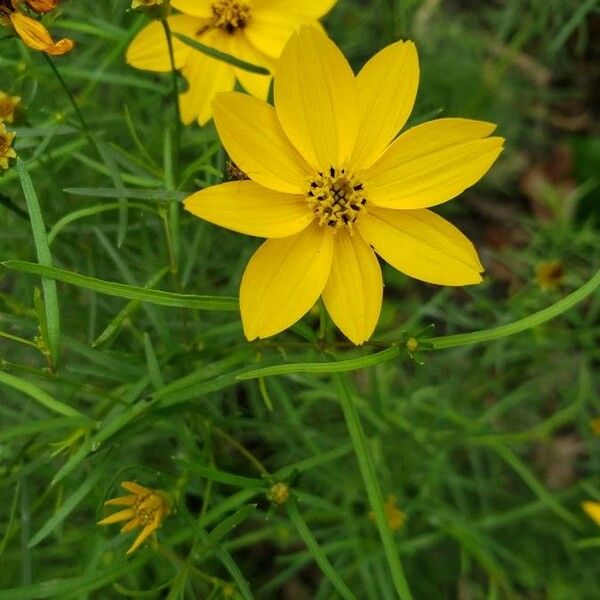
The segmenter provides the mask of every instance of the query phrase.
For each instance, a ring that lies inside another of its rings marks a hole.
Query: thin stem
[[[66,82],[60,73],[50,56],[44,53],[43,55],[66,94],[75,112],[76,116],[80,123],[83,131],[87,139],[94,148],[99,151],[98,147],[90,132],[84,117],[73,95]]]
[[[300,536],[304,542],[323,573],[330,581],[342,597],[347,600],[356,600],[356,598],[338,574],[333,566],[326,556],[311,532],[299,511],[296,503],[293,499],[289,499],[286,507],[288,516],[296,528]]]
[[[168,47],[171,70],[172,84],[172,97],[175,110],[175,142],[173,145],[173,171],[177,173],[180,149],[181,123],[181,118],[179,102],[179,95],[177,75],[177,70],[175,61],[172,34],[169,24],[167,19],[161,19],[161,23],[164,30]],[[176,174],[173,179],[177,180]]]
[[[385,513],[383,500],[373,461],[366,439],[359,416],[351,396],[348,386],[348,382],[345,376],[336,373],[334,379],[338,396],[344,415],[371,507],[375,516],[376,523],[383,545],[386,558],[397,594],[401,600],[413,600],[403,569],[396,544]]]

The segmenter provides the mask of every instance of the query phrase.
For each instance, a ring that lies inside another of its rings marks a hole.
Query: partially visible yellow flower
[[[245,234],[269,238],[250,259],[240,285],[240,311],[247,340],[272,336],[291,326],[309,311],[321,295],[334,324],[356,345],[369,339],[378,321],[382,303],[383,281],[376,254],[406,275],[437,285],[459,286],[480,283],[483,269],[473,245],[458,229],[429,209],[457,196],[484,176],[501,152],[504,138],[490,136],[496,126],[487,122],[447,117],[418,125],[397,136],[411,114],[418,86],[419,72],[417,52],[412,42],[396,42],[377,53],[355,77],[345,57],[323,31],[315,27],[303,26],[287,42],[277,66],[274,83],[275,108],[253,97],[234,92],[221,93],[214,102],[216,127],[229,156],[251,180],[223,183],[200,191],[185,199],[185,209],[206,220]]]
[[[171,0],[171,5],[182,13],[167,18],[171,30],[195,39],[201,43],[256,65],[272,70],[287,39],[301,24],[314,23],[331,9],[337,0]],[[175,64],[181,70],[188,83],[188,90],[180,95],[181,119],[188,125],[196,119],[201,126],[213,118],[212,101],[217,92],[233,90],[237,79],[247,92],[263,100],[267,98],[271,76],[251,73],[196,51],[174,37],[173,41]],[[158,72],[168,72],[171,66],[164,30],[160,23],[155,21],[151,23],[139,33],[128,48],[126,56],[127,63],[136,68]]]
[[[20,0],[0,0],[0,24],[12,28],[25,44],[35,50],[42,51],[50,55],[62,55],[70,51],[74,44],[72,40],[65,38],[55,42],[48,31],[41,22],[23,14],[17,10]],[[43,13],[53,10],[58,4],[57,0],[25,0],[27,5],[36,12]]]
[[[390,528],[393,532],[400,530],[404,525],[406,521],[406,515],[397,507],[397,499],[395,495],[389,494],[384,505],[384,509],[387,521]],[[369,517],[371,521],[375,521],[375,516],[373,512],[369,512]]]
[[[558,260],[540,262],[536,267],[536,281],[539,287],[544,291],[553,289],[557,287],[562,283],[565,274],[565,270],[562,262]]]
[[[134,482],[124,481],[120,485],[132,494],[105,501],[105,505],[125,506],[126,508],[107,517],[98,522],[99,525],[107,525],[124,521],[128,521],[121,529],[122,534],[141,528],[141,531],[130,548],[127,550],[127,554],[131,554],[155,531],[161,526],[163,520],[170,512],[170,506],[168,494],[161,490],[156,490],[144,487]]]
[[[0,122],[10,123],[14,122],[15,113],[20,103],[21,98],[17,96],[12,96],[4,92],[0,91]]]
[[[582,509],[587,513],[589,517],[593,520],[600,526],[600,502],[590,501],[585,501],[581,503]]]
[[[0,121],[0,169],[8,169],[9,165],[9,159],[16,158],[17,155],[12,145],[14,139],[16,134],[11,132],[7,132],[4,124]]]
[[[596,435],[600,436],[600,417],[596,417],[590,421],[590,425],[592,430]]]

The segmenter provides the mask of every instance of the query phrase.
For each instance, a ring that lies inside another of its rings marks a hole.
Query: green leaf
[[[175,460],[179,465],[200,476],[213,481],[237,487],[250,488],[263,488],[267,485],[263,480],[236,475],[210,467],[203,466],[184,459],[176,459]]]
[[[7,373],[0,372],[0,382],[27,395],[44,407],[51,411],[67,417],[77,417],[82,418],[89,422],[91,420],[82,413],[71,407],[55,399],[46,392],[34,384]]]
[[[17,158],[17,167],[31,222],[38,261],[40,265],[51,266],[52,262],[44,223],[36,192],[25,165],[21,160]],[[42,282],[46,319],[45,325],[48,337],[48,343],[53,367],[57,367],[60,341],[60,318],[56,282],[50,279],[44,278]]]
[[[232,297],[204,296],[173,293],[102,280],[62,269],[37,264],[24,261],[9,260],[2,263],[3,267],[56,280],[108,295],[160,305],[172,307],[180,307],[201,310],[228,311],[235,311],[239,308],[237,299]]]
[[[271,75],[270,71],[267,69],[242,60],[229,54],[220,51],[216,49],[203,44],[194,39],[174,31],[172,35],[188,46],[209,56],[216,59],[227,63],[235,67],[240,68],[249,72],[262,75]]]

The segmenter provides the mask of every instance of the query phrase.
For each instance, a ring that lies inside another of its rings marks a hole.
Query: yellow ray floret
[[[144,487],[134,482],[124,481],[120,485],[132,495],[118,497],[104,502],[109,506],[124,506],[129,507],[110,515],[97,523],[101,525],[107,525],[127,521],[121,529],[121,533],[128,533],[141,527],[141,531],[130,548],[128,549],[127,554],[131,554],[157,529],[161,526],[163,520],[170,512],[170,505],[168,496],[165,492]]]
[[[314,23],[332,8],[337,0],[312,0],[305,2],[294,0],[172,0],[170,5],[181,13],[167,18],[171,31],[190,37],[205,45],[272,72],[283,47],[292,33],[302,24]],[[182,120],[186,125],[195,121],[202,125],[213,117],[212,101],[217,93],[234,89],[236,79],[247,92],[263,100],[267,98],[272,76],[249,72],[195,50],[174,37],[173,42],[175,66],[180,69],[188,84],[187,91],[180,94],[180,109]],[[140,31],[127,50],[126,59],[131,66],[149,71],[166,72],[172,68],[164,28],[156,20]]]
[[[432,284],[458,286],[480,283],[483,269],[473,244],[455,227],[429,209],[455,197],[482,178],[502,151],[503,138],[491,137],[495,124],[460,118],[443,118],[413,127],[398,135],[412,111],[418,85],[419,69],[417,52],[413,42],[396,42],[370,59],[356,77],[343,55],[320,28],[304,25],[285,45],[275,71],[273,107],[260,100],[234,92],[220,93],[214,102],[215,126],[231,159],[249,179],[209,187],[190,196],[184,205],[191,213],[218,225],[253,236],[269,238],[253,255],[243,275],[240,290],[240,306],[245,335],[250,340],[271,336],[288,328],[309,311],[321,295],[333,321],[349,340],[359,345],[370,338],[378,322],[382,302],[383,282],[377,255],[404,274]]]

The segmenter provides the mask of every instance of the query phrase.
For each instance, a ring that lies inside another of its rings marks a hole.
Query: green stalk
[[[336,374],[334,380],[338,396],[344,415],[360,470],[384,549],[384,552],[396,591],[401,600],[413,600],[403,569],[396,544],[385,513],[383,500],[373,461],[357,410],[352,399],[348,386],[348,380],[344,375]]]

